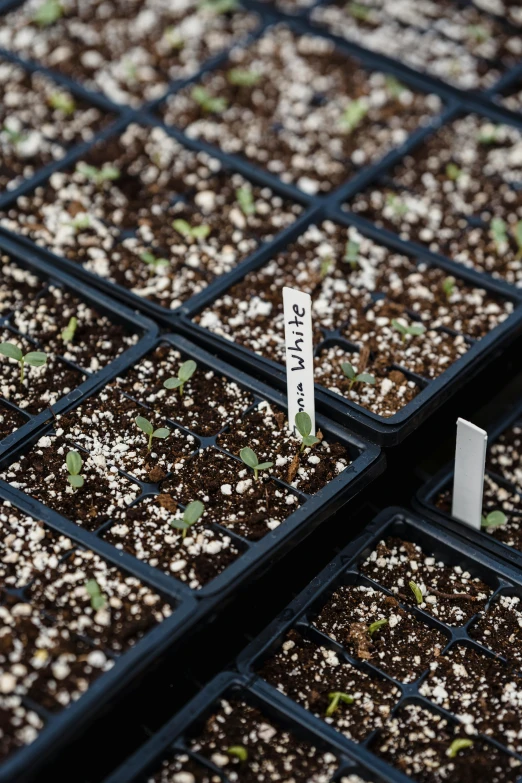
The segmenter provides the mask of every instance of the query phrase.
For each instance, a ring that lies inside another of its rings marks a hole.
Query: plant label
[[[460,417],[457,422],[457,433],[452,510],[452,516],[458,520],[480,531],[481,525],[485,466],[487,440],[487,432]]]
[[[289,287],[283,287],[283,294],[287,377],[288,417],[290,430],[295,431],[294,423],[296,414],[303,411],[309,415],[312,423],[312,429],[311,434],[315,436],[314,367],[311,306],[311,295]]]

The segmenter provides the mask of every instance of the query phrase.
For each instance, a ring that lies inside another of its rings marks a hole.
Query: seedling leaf
[[[339,706],[340,702],[347,704],[354,704],[354,698],[346,693],[340,692],[332,692],[328,694],[329,705],[325,713],[327,717],[331,717],[337,710]]]
[[[255,453],[252,449],[248,447],[244,447],[240,452],[240,457],[243,462],[249,467],[253,469],[257,468],[258,463],[258,459]]]
[[[178,373],[178,377],[185,383],[189,380],[197,369],[197,363],[193,360],[188,360],[183,363],[179,369]]]
[[[454,759],[461,750],[473,747],[473,741],[470,739],[458,738],[452,742],[450,746],[446,752],[447,756]]]
[[[388,624],[388,620],[384,618],[371,623],[368,627],[367,631],[369,636],[372,636],[375,632],[379,630],[383,627]]]
[[[261,77],[261,74],[257,72],[238,68],[234,68],[228,71],[227,77],[230,84],[235,86],[252,87],[258,83]]]
[[[77,318],[73,316],[70,319],[66,328],[62,331],[61,336],[62,340],[66,343],[71,343],[73,341],[78,324]]]
[[[0,354],[1,354],[9,358],[15,359],[17,361],[21,362],[23,358],[23,354],[20,348],[13,344],[8,342],[3,342],[5,343],[0,343]]]
[[[245,216],[251,216],[256,214],[256,209],[253,195],[252,190],[248,187],[241,187],[236,190],[236,197],[242,211]]]
[[[53,24],[63,16],[63,9],[61,3],[56,0],[45,0],[35,12],[32,18],[37,25],[41,27],[46,27]]]
[[[312,422],[309,414],[304,411],[301,411],[296,414],[295,419],[295,425],[298,431],[303,438],[309,436],[311,432],[312,428]]]
[[[153,435],[154,430],[152,424],[148,420],[141,416],[136,416],[135,422],[139,429],[143,431],[146,435],[150,436]]]
[[[91,600],[91,605],[94,610],[97,611],[103,608],[106,604],[106,599],[101,590],[96,580],[94,579],[86,581],[85,588]]]
[[[165,381],[164,382],[164,387],[168,389],[174,389],[179,387],[184,383],[178,378],[170,378]]]
[[[213,97],[203,86],[197,86],[192,89],[191,96],[192,98],[205,112],[210,113],[219,114],[224,112],[228,105],[227,101],[222,97]]]
[[[348,240],[346,244],[344,259],[345,262],[350,264],[355,269],[358,263],[360,244],[353,240]]]
[[[83,463],[82,459],[79,453],[75,451],[69,451],[66,456],[66,465],[68,469],[71,476],[78,476],[81,471]]]
[[[51,94],[48,100],[50,107],[56,110],[61,111],[66,115],[72,115],[76,109],[76,105],[72,97],[66,93],[59,92]]]
[[[186,524],[190,526],[191,525],[198,521],[204,512],[204,504],[200,501],[194,501],[188,504],[184,512],[183,518]]]
[[[354,380],[356,376],[356,374],[355,370],[351,364],[350,362],[344,362],[342,363],[341,364],[341,368],[345,376],[350,380]]]
[[[239,761],[243,762],[247,761],[248,757],[248,753],[247,749],[243,746],[238,745],[236,746],[232,746],[227,749],[227,753],[231,756],[233,756],[239,759]]]
[[[349,103],[341,116],[340,123],[343,130],[348,133],[352,133],[360,124],[368,112],[368,106],[361,100],[354,100]]]
[[[171,431],[167,428],[159,428],[152,433],[152,437],[155,438],[164,439],[168,437]]]
[[[483,515],[481,519],[481,526],[484,528],[492,528],[500,526],[506,524],[507,518],[505,514],[501,511],[497,510],[489,513],[485,516]]]
[[[67,480],[72,487],[75,488],[79,488],[83,487],[84,483],[84,478],[80,475],[68,475]]]
[[[46,364],[47,360],[47,356],[44,352],[34,351],[26,354],[23,358],[25,363],[31,366],[36,367],[40,367]]]
[[[414,581],[409,581],[409,586],[414,596],[417,605],[421,605],[424,601],[421,589],[419,587]]]

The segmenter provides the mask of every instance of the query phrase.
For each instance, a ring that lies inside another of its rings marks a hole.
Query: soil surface
[[[405,89],[399,94],[384,74],[364,71],[358,61],[341,53],[326,39],[293,33],[287,26],[279,25],[246,48],[235,48],[225,66],[205,75],[195,91],[192,85],[168,98],[161,109],[165,122],[184,128],[190,137],[199,138],[218,145],[226,152],[239,154],[310,194],[329,191],[354,174],[364,165],[374,162],[391,149],[403,143],[411,131],[428,121],[441,107],[440,100],[432,94],[427,96]]]

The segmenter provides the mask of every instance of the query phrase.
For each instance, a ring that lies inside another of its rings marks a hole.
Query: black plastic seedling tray
[[[382,512],[361,535],[345,548],[279,616],[269,627],[246,648],[237,661],[239,676],[226,672],[217,678],[108,779],[106,783],[140,783],[156,772],[164,759],[186,752],[186,736],[192,736],[219,698],[235,695],[258,704],[291,729],[305,730],[315,746],[328,748],[341,759],[341,769],[347,762],[349,771],[358,773],[364,780],[403,783],[411,779],[373,754],[370,746],[380,730],[373,731],[361,744],[352,741],[266,682],[256,672],[263,661],[279,649],[288,631],[295,628],[306,638],[335,652],[340,660],[396,686],[401,693],[391,715],[407,704],[416,704],[447,719],[452,726],[459,723],[454,715],[435,705],[418,691],[425,674],[412,683],[406,684],[393,679],[373,664],[352,658],[339,644],[313,627],[311,619],[339,586],[358,583],[381,589],[384,593],[392,594],[370,579],[360,575],[358,565],[375,547],[380,540],[389,535],[405,537],[449,564],[457,564],[486,581],[494,589],[488,607],[502,594],[522,594],[522,573],[445,531],[402,509],[392,508]],[[430,627],[441,630],[448,640],[445,652],[461,643],[489,656],[491,652],[467,634],[474,617],[463,626],[448,626],[421,610],[408,605],[406,609]],[[493,739],[479,734],[480,739],[497,747],[515,758],[520,758]],[[201,763],[201,756],[193,756]],[[334,780],[343,776],[335,774]]]
[[[159,661],[167,646],[221,608],[233,591],[250,580],[310,533],[385,469],[384,457],[377,448],[322,417],[318,417],[318,424],[326,436],[330,435],[344,444],[354,460],[346,469],[312,497],[297,492],[304,504],[276,528],[255,544],[247,541],[226,528],[214,527],[229,536],[242,554],[217,577],[197,591],[172,576],[141,561],[104,540],[100,535],[112,522],[106,522],[95,532],[89,532],[4,481],[0,481],[0,498],[9,500],[34,518],[39,519],[138,578],[161,594],[180,603],[183,614],[176,612],[121,658],[117,666],[97,682],[79,702],[55,719],[33,744],[21,750],[1,769],[0,781],[20,781],[24,774],[57,753],[76,731],[93,721],[98,711],[104,709],[130,682],[131,678],[140,675],[150,663]],[[212,369],[252,392],[256,403],[264,399],[285,409],[284,397],[276,391],[234,369],[182,338],[174,335],[157,336],[148,343],[149,352],[165,342],[197,361],[198,366]],[[6,467],[45,434],[52,432],[54,422],[48,422],[29,435],[0,459],[0,466]],[[140,486],[141,492],[135,503],[147,496],[158,493],[158,485],[144,483],[129,477]],[[63,413],[75,407],[91,395],[86,391],[62,407]],[[130,358],[125,366],[119,365],[120,376],[146,354],[141,350]],[[199,448],[215,445],[216,437],[203,438],[195,436]]]
[[[446,529],[468,541],[472,544],[481,547],[495,555],[522,569],[522,552],[498,540],[492,535],[459,522],[448,513],[436,506],[436,499],[442,491],[452,488],[454,475],[454,462],[450,462],[419,490],[414,500],[415,508]],[[488,447],[494,443],[504,431],[518,423],[522,424],[522,403],[519,403],[508,413],[486,427],[488,434]],[[491,477],[499,486],[506,489],[516,495],[521,496],[520,489],[504,477],[497,474],[492,469],[486,468],[485,474]],[[514,518],[518,516],[517,512],[509,512]]]
[[[158,327],[146,317],[129,309],[124,305],[107,297],[96,290],[84,285],[76,278],[62,272],[41,260],[37,254],[29,254],[22,259],[19,255],[9,253],[8,258],[15,265],[28,270],[43,281],[46,286],[36,295],[37,299],[46,293],[50,285],[70,292],[115,323],[122,324],[130,334],[138,334],[139,338],[136,344],[127,349],[97,372],[93,373],[67,359],[60,357],[63,364],[82,373],[86,380],[79,386],[61,397],[52,407],[48,407],[33,416],[13,403],[2,398],[2,406],[17,412],[28,421],[13,433],[0,440],[0,456],[23,442],[44,423],[82,397],[95,391],[117,375],[131,362],[147,352],[157,339]],[[14,337],[22,336],[37,347],[36,340],[21,334],[10,322],[18,308],[16,306],[0,318],[0,327],[8,329]],[[19,303],[21,307],[28,302],[25,299]],[[11,361],[3,357],[1,361]]]

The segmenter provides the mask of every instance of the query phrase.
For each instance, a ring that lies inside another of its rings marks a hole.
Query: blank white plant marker
[[[459,418],[457,422],[457,434],[455,464],[452,509],[452,516],[458,520],[478,530],[481,530],[482,509],[487,441],[487,432],[466,420]]]
[[[316,431],[315,418],[313,341],[312,330],[311,299],[310,295],[290,287],[283,287],[283,294],[287,382],[288,414],[288,424],[290,431],[295,432],[295,415],[303,410],[309,415],[312,423],[311,435],[315,435]]]

